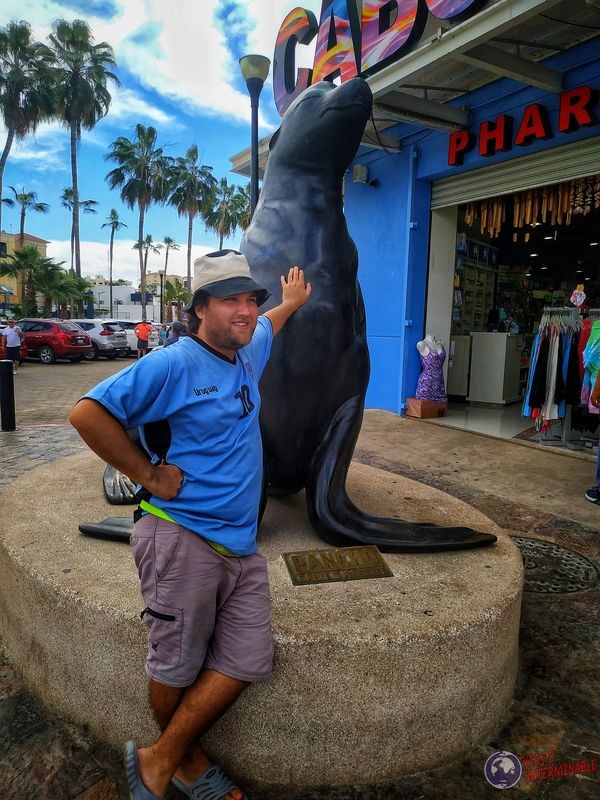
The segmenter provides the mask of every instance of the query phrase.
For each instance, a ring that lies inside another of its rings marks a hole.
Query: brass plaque
[[[301,585],[328,582],[355,580],[374,578],[393,577],[392,573],[377,547],[373,546],[346,547],[333,549],[320,549],[292,552],[282,554],[294,585]]]

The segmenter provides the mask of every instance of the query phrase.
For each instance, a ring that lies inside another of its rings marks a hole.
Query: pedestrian
[[[165,323],[160,325],[159,334],[160,345],[164,346],[169,333],[168,329],[168,325]]]
[[[134,331],[137,337],[137,341],[138,359],[141,359],[148,351],[148,341],[153,329],[152,325],[144,319],[135,326]]]
[[[180,321],[175,321],[172,325],[168,336],[165,342],[165,346],[173,345],[185,331],[185,326]]]
[[[20,348],[24,335],[20,327],[16,325],[14,319],[9,319],[7,323],[7,327],[0,332],[5,338],[6,352],[6,360],[13,360],[13,375],[17,374],[20,362]]]
[[[250,683],[270,680],[273,648],[270,626],[270,602],[265,559],[257,550],[256,537],[262,482],[262,445],[260,436],[258,383],[269,356],[272,338],[312,293],[301,269],[294,267],[282,277],[282,303],[260,316],[258,310],[270,293],[253,280],[246,257],[235,251],[223,250],[196,259],[187,335],[174,347],[168,347],[105,380],[85,396],[72,411],[69,419],[92,450],[143,488],[132,539],[132,549],[140,577],[149,642],[146,670],[149,677],[149,697],[162,734],[151,747],[138,749],[134,742],[127,742],[125,760],[131,800],[150,800],[163,797],[171,780],[186,796],[242,800],[243,794],[217,764],[211,764],[198,741]],[[151,462],[131,443],[126,430],[137,425]]]
[[[593,503],[600,504],[600,441],[598,447],[596,471],[596,485],[585,492],[586,499]],[[600,369],[597,374],[593,390],[592,390],[589,401],[594,407],[600,409]]]

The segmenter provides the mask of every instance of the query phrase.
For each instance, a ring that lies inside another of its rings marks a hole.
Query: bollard
[[[13,361],[4,359],[0,361],[0,409],[1,431],[16,431],[16,426],[14,390]]]

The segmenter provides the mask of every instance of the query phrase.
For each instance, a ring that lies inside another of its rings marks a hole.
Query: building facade
[[[273,81],[276,101],[282,112],[309,80],[365,77],[374,95],[374,111],[362,144],[345,178],[345,212],[349,230],[359,251],[359,279],[365,300],[372,375],[365,404],[402,414],[417,385],[421,364],[416,345],[428,333],[443,341],[449,357],[445,365],[449,393],[474,401],[487,374],[471,356],[482,341],[491,354],[503,343],[507,351],[491,356],[495,373],[506,371],[505,383],[483,401],[501,404],[521,399],[527,379],[533,336],[547,305],[568,307],[568,299],[579,284],[600,307],[600,232],[600,167],[600,0],[584,0],[576,4],[554,0],[397,0],[395,15],[390,3],[368,0],[357,11],[354,3],[324,2],[320,21],[302,8],[291,11],[280,30],[275,49]],[[313,72],[294,68],[297,50],[316,43]],[[249,151],[232,157],[233,170],[248,175]],[[267,140],[258,147],[262,162],[267,158]],[[518,345],[504,338],[519,335]]]
[[[10,276],[1,276],[0,281],[0,301],[4,313],[10,313],[10,305],[21,305],[23,288],[21,280]],[[9,257],[22,247],[19,235],[2,231],[0,237],[0,266],[9,263]],[[46,258],[48,241],[32,235],[25,232],[23,244],[24,247],[34,247]]]

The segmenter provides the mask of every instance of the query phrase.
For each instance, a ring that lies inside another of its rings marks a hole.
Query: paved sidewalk
[[[519,755],[553,753],[554,765],[600,759],[600,704],[598,700],[600,588],[568,592],[525,592],[522,617],[520,673],[514,701],[506,727],[459,764],[382,787],[315,790],[282,798],[314,800],[485,800],[499,795],[485,782],[482,771],[485,760],[494,750],[507,750]],[[584,501],[581,494],[593,472],[592,463],[545,452],[539,461],[525,446],[411,420],[401,420],[383,412],[371,411],[366,414],[356,456],[358,460],[435,486],[468,502],[506,528],[568,549],[598,563],[600,537],[594,515],[600,508]],[[0,800],[124,800],[127,796],[119,755],[94,741],[86,732],[50,717],[25,690],[0,648]],[[128,365],[126,361],[44,365],[28,362],[16,378],[17,432],[0,433],[0,488],[33,467],[85,449],[66,421],[67,413],[82,393],[105,376]],[[600,796],[600,772],[528,781],[526,775],[512,792],[512,797],[557,800],[586,800]],[[551,559],[539,566],[550,584],[561,577]],[[23,497],[23,513],[30,502],[43,503],[43,487],[31,486],[31,497]],[[248,794],[254,800],[276,800],[271,794],[257,791]]]

